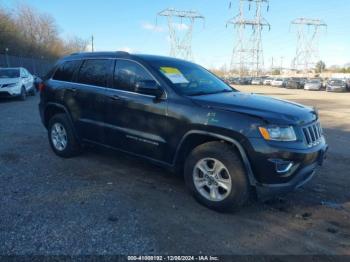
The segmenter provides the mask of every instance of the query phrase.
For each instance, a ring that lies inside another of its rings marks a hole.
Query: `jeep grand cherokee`
[[[83,144],[91,143],[119,150],[148,160],[184,174],[186,185],[200,203],[217,210],[228,210],[235,209],[246,203],[252,192],[267,192],[272,193],[292,190],[304,184],[312,178],[318,165],[322,164],[327,147],[317,112],[312,108],[298,104],[255,94],[240,93],[202,67],[193,63],[173,58],[148,55],[134,55],[123,52],[74,53],[62,59],[57,63],[41,84],[41,100],[39,105],[42,122],[48,131],[49,142],[54,152],[60,157],[72,157],[80,152]]]

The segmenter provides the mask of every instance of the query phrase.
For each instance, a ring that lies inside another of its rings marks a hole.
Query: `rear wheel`
[[[220,211],[232,211],[237,209],[244,205],[249,199],[250,186],[243,166],[240,158],[231,146],[227,144],[219,142],[210,142],[199,146],[193,150],[187,159],[185,165],[185,178],[186,184],[194,196],[199,202],[208,207]]]
[[[68,118],[65,114],[56,114],[50,119],[48,127],[48,136],[51,147],[55,153],[59,156],[67,158],[75,156],[80,153],[81,149],[80,145],[74,134],[73,128]]]

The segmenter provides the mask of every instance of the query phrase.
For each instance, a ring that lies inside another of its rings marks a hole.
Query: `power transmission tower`
[[[238,69],[241,77],[245,73],[252,73],[258,75],[261,73],[264,66],[264,62],[262,40],[262,32],[265,26],[270,29],[270,25],[262,15],[262,10],[263,4],[267,4],[267,12],[269,9],[269,0],[239,0],[239,14],[237,15],[227,22],[227,25],[230,24],[234,25],[236,32],[236,39],[231,60],[231,70]],[[250,13],[252,5],[255,10],[252,18],[247,18],[245,14],[246,6],[248,4]],[[248,36],[246,27],[251,28],[251,31]]]
[[[321,20],[317,19],[297,18],[291,22],[291,26],[296,26],[297,30],[297,44],[296,53],[295,57],[292,62],[292,67],[297,70],[301,70],[307,72],[315,66],[319,59],[319,51],[318,47],[320,34],[323,29],[327,28],[327,24]]]
[[[170,49],[170,56],[175,57],[182,58],[188,60],[193,60],[192,45],[192,41],[193,29],[195,20],[200,19],[204,20],[204,16],[195,11],[182,11],[171,8],[168,8],[158,13],[158,16],[163,16],[167,18],[171,48]]]

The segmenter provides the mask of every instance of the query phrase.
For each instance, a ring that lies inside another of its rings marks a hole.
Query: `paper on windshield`
[[[177,68],[169,67],[160,67],[161,72],[174,84],[176,84],[189,83],[189,82],[185,77]]]

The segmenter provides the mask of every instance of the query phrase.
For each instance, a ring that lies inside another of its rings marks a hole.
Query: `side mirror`
[[[163,95],[163,91],[162,90],[156,81],[152,80],[143,80],[145,81],[140,81],[136,82],[135,89],[135,91],[142,94],[155,96],[157,98],[161,97]]]

